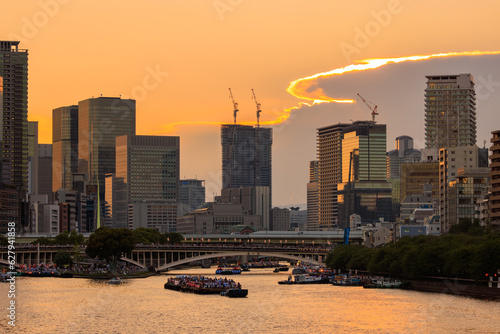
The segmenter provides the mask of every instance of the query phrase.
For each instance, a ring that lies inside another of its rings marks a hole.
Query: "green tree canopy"
[[[380,248],[372,249],[356,245],[342,245],[338,247],[327,256],[327,265],[333,269],[350,269],[367,270],[373,274],[386,274],[406,278],[413,278],[421,276],[457,277],[461,278],[484,279],[486,273],[493,273],[500,269],[500,233],[465,234],[456,232],[459,234],[449,234],[441,237],[431,236],[404,237],[395,243],[388,244]],[[469,232],[472,225],[472,231],[477,231],[477,227],[464,221],[460,228]]]
[[[0,245],[3,246],[7,246],[8,244],[8,238],[3,235],[0,235]]]
[[[172,244],[180,244],[184,239],[184,237],[182,235],[182,234],[175,232],[168,232],[163,235],[167,238],[166,242]]]
[[[132,231],[133,237],[136,244],[145,244],[145,245],[153,243],[160,243],[160,241],[162,234],[156,230],[151,228],[147,228],[142,227],[135,229]]]
[[[43,245],[52,245],[54,244],[54,240],[51,239],[46,237],[40,237],[38,238],[32,242],[31,243],[31,244],[36,245],[38,244]]]
[[[135,247],[135,241],[131,230],[124,228],[109,228],[103,227],[98,229],[89,237],[86,249],[86,253],[91,259],[97,258],[108,261],[117,260],[121,257],[122,253],[130,253]]]
[[[54,257],[54,261],[58,267],[62,267],[65,265],[71,265],[72,261],[71,255],[69,252],[65,251],[58,251]]]

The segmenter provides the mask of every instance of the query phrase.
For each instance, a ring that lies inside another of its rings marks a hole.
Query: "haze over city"
[[[227,90],[230,86],[239,105],[238,122],[248,124],[255,123],[255,103],[250,96],[252,87],[262,105],[261,124],[274,124],[273,163],[273,205],[305,204],[309,161],[316,158],[316,129],[334,123],[371,119],[370,110],[356,98],[357,92],[378,106],[377,123],[387,124],[388,151],[394,147],[394,139],[401,134],[414,137],[416,148],[424,148],[424,103],[425,75],[471,73],[476,83],[478,146],[489,140],[491,131],[497,128],[497,110],[499,103],[500,71],[498,67],[500,43],[490,37],[499,34],[495,16],[500,5],[493,1],[468,2],[462,1],[365,1],[353,3],[282,1],[238,1],[144,2],[139,7],[135,1],[53,1],[42,2],[1,2],[5,9],[0,15],[3,24],[0,33],[6,39],[19,40],[22,48],[29,49],[29,121],[39,121],[39,143],[50,143],[52,110],[57,107],[75,104],[82,100],[100,96],[119,96],[137,99],[137,134],[177,135],[181,137],[181,177],[206,179],[207,201],[221,189],[221,165],[220,124],[233,122],[232,104]],[[286,90],[293,81],[354,64],[365,59],[402,57],[473,51],[486,52],[473,55],[441,57],[388,65],[375,69],[320,78],[298,94],[292,95]],[[303,98],[317,99],[319,91],[334,99],[353,99],[354,103],[323,103],[307,106],[314,102]]]

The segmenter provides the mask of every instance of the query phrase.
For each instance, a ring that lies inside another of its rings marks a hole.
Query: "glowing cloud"
[[[355,101],[351,99],[345,99],[328,97],[319,86],[317,89],[318,84],[317,79],[326,78],[351,72],[370,70],[378,68],[385,65],[411,61],[417,61],[443,57],[471,56],[492,55],[500,54],[500,51],[472,51],[468,52],[459,52],[441,53],[426,55],[420,55],[392,58],[377,58],[361,60],[355,64],[352,64],[326,72],[319,73],[314,75],[292,81],[287,89],[290,94],[300,99],[306,100],[310,100],[321,103],[328,103],[332,102],[341,103],[354,103]]]
[[[420,55],[392,58],[377,58],[361,60],[354,64],[349,65],[326,72],[319,73],[292,81],[287,88],[287,92],[301,100],[312,101],[312,103],[304,102],[299,102],[298,106],[291,107],[286,109],[274,120],[260,122],[261,125],[275,125],[285,122],[289,117],[292,110],[300,109],[304,106],[311,106],[323,103],[355,103],[355,100],[339,97],[335,98],[327,96],[321,87],[319,87],[318,79],[322,79],[335,76],[339,76],[348,73],[375,69],[390,64],[394,64],[411,61],[419,61],[436,58],[468,56],[499,55],[500,51],[468,51],[464,52],[457,52],[441,53],[426,55]],[[164,129],[168,132],[172,132],[177,125],[212,125],[219,126],[222,122],[180,122],[168,124]],[[255,125],[255,122],[238,122],[238,124],[249,125]]]

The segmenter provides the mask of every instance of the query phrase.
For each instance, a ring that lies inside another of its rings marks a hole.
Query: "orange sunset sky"
[[[369,119],[371,113],[362,102],[356,100],[356,92],[378,105],[379,114],[377,121],[388,126],[388,150],[394,149],[394,139],[401,134],[414,137],[416,148],[424,148],[424,103],[425,75],[470,73],[475,77],[477,98],[478,146],[489,140],[491,130],[500,129],[500,54],[500,27],[498,23],[499,1],[363,0],[359,1],[233,0],[201,0],[183,1],[151,0],[56,0],[22,1],[0,0],[0,40],[21,40],[20,48],[29,49],[29,121],[39,121],[39,143],[51,143],[52,109],[73,104],[93,96],[120,96],[137,99],[137,135],[179,135],[181,139],[181,177],[206,179],[207,201],[221,189],[221,153],[219,123],[232,122],[232,104],[227,90],[230,86],[240,107],[238,121],[255,122],[255,102],[250,98],[253,87],[262,106],[261,122],[274,124],[273,167],[273,205],[306,204],[306,184],[308,180],[308,162],[316,157],[316,128],[340,122]],[[478,50],[492,54],[444,57],[390,64],[376,69],[322,77],[312,82],[308,81],[290,94],[287,89],[294,80],[341,68],[365,59],[402,57]],[[299,103],[319,98],[352,99],[354,103],[322,103],[310,106]]]

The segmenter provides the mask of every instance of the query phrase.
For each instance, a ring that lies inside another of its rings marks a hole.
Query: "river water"
[[[256,269],[230,277],[249,290],[248,298],[234,299],[213,295],[197,295],[167,290],[163,286],[168,276],[160,275],[142,279],[131,279],[121,286],[108,285],[104,282],[86,279],[38,278],[17,277],[16,282],[16,328],[7,325],[8,284],[0,284],[0,303],[2,318],[0,325],[0,333],[234,333],[500,333],[500,303],[478,300],[457,296],[398,290],[365,289],[358,287],[337,287],[330,285],[277,285],[278,281],[287,278],[288,273],[272,273],[272,269]],[[189,269],[170,273],[214,275],[215,267],[210,269]]]

